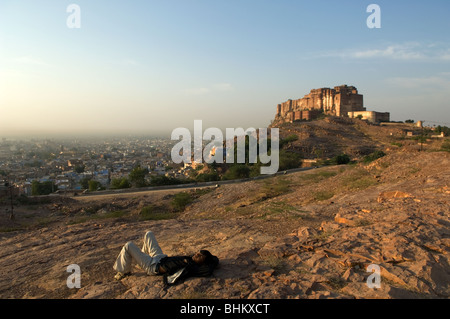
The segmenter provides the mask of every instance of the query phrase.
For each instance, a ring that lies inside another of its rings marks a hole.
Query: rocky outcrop
[[[0,233],[0,298],[165,298],[220,298],[224,299],[243,298],[291,299],[350,298],[450,298],[450,269],[449,265],[450,237],[449,202],[450,158],[447,153],[424,153],[417,154],[393,154],[360,168],[377,175],[375,184],[360,190],[355,188],[319,202],[301,201],[306,194],[334,184],[342,190],[342,182],[349,183],[353,181],[350,177],[367,175],[347,175],[337,166],[335,174],[329,174],[333,167],[281,176],[289,182],[289,192],[274,198],[252,203],[247,192],[256,192],[267,184],[255,182],[223,186],[210,192],[199,199],[179,219],[165,220],[131,221],[119,218],[90,220],[71,225],[63,223],[26,230]],[[191,254],[200,249],[208,249],[220,258],[220,266],[210,278],[190,278],[173,287],[164,287],[161,277],[148,276],[138,268],[120,282],[115,281],[112,266],[123,244],[131,240],[140,245],[147,229],[154,232],[164,252],[170,255]],[[81,288],[69,289],[66,284],[69,274],[66,267],[71,264],[79,264],[81,271]],[[367,284],[372,274],[367,268],[371,265],[378,266],[381,288],[371,288]],[[123,207],[118,198],[107,197],[104,202],[119,207]],[[142,202],[138,194],[132,194],[136,206]],[[214,205],[225,206],[208,215]],[[246,207],[236,208],[230,203],[238,205],[245,202]],[[94,205],[94,197],[89,197],[89,205]],[[320,177],[321,182],[312,180],[311,176]]]

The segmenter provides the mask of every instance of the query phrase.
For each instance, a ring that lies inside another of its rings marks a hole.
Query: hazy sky
[[[204,127],[267,127],[274,117],[277,104],[286,100],[301,98],[313,88],[332,87],[343,84],[354,85],[364,97],[365,106],[370,110],[391,112],[391,120],[413,119],[438,122],[450,127],[450,0],[414,1],[410,0],[380,1],[349,0],[345,1],[255,0],[166,0],[154,1],[70,0],[0,0],[0,136],[24,133],[56,133],[107,132],[136,133],[169,132],[178,127],[192,128],[194,119],[203,120]],[[367,5],[377,3],[381,9],[381,29],[370,29],[367,25]],[[73,3],[80,7],[80,28],[69,28],[67,7]]]

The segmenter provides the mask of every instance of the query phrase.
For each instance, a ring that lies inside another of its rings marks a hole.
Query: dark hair
[[[205,255],[205,263],[208,264],[213,262],[213,255],[207,250],[200,250],[200,252],[204,257]]]

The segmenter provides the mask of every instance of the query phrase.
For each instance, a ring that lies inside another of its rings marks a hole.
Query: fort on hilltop
[[[289,99],[288,101],[277,105],[277,111],[275,119],[276,123],[293,122],[299,120],[310,120],[315,118],[322,113],[335,116],[355,118],[359,117],[372,123],[389,122],[391,114],[387,112],[383,113],[371,111],[367,111],[363,102],[363,95],[359,94],[357,88],[353,86],[342,85],[334,87],[334,89],[328,88],[313,89],[311,92],[300,99],[294,100]]]

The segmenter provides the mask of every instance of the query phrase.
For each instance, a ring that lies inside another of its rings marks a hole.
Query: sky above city
[[[424,120],[425,124],[450,126],[450,0],[415,1],[411,0],[382,1],[336,0],[301,1],[297,0],[169,0],[152,1],[71,0],[0,0],[0,136],[20,135],[109,134],[162,134],[168,136],[177,127],[193,128],[194,120],[203,120],[203,128],[265,128],[276,114],[276,105],[289,99],[300,99],[313,88],[332,87],[344,84],[356,86],[368,110],[391,113],[391,121]],[[380,18],[381,28],[368,28],[367,19],[373,13],[366,10],[370,4],[377,4],[381,10]],[[80,10],[67,10],[70,4],[76,4]]]

